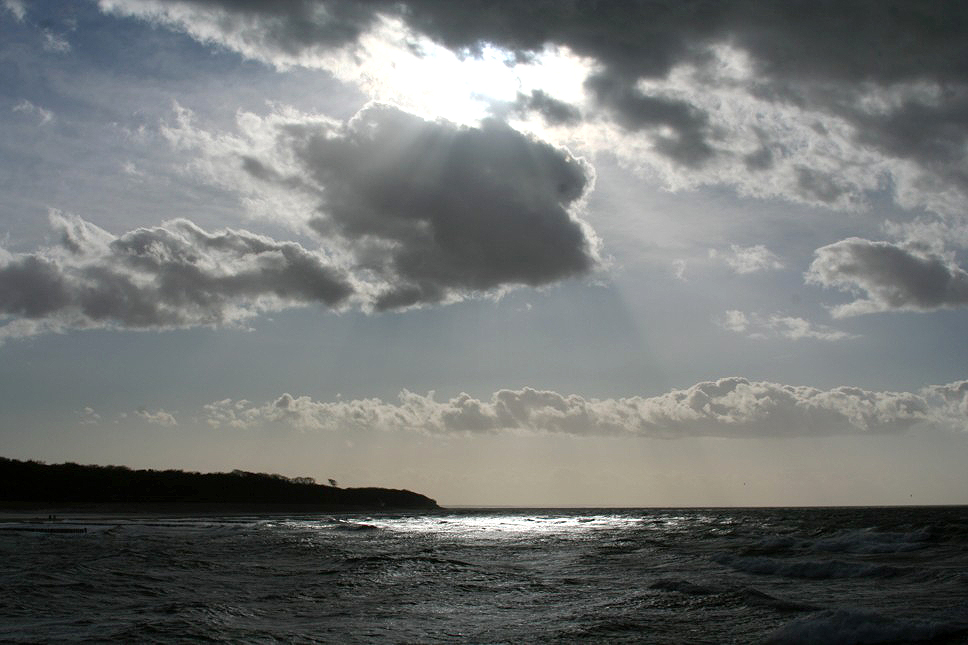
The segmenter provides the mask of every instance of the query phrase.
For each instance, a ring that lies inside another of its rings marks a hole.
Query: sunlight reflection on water
[[[397,518],[368,518],[366,522],[381,529],[393,532],[426,533],[442,533],[450,535],[464,535],[482,538],[520,537],[527,535],[577,534],[612,529],[619,530],[641,525],[643,519],[639,517],[608,514],[584,515],[540,514],[510,514],[505,512],[490,514],[468,514],[437,516],[421,516]]]

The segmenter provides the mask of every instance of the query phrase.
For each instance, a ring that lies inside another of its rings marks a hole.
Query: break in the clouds
[[[734,271],[739,274],[747,274],[761,271],[782,269],[784,265],[777,256],[762,244],[745,247],[733,244],[728,251],[720,251],[710,248],[709,257],[713,259],[720,259],[724,262]]]
[[[697,436],[726,437],[780,437],[894,433],[921,423],[968,432],[963,413],[968,397],[965,381],[927,388],[918,393],[869,391],[854,387],[838,387],[827,390],[734,378],[699,383],[658,396],[611,399],[593,399],[528,388],[497,391],[486,401],[463,394],[445,401],[437,401],[432,393],[421,395],[404,390],[395,404],[377,399],[326,402],[284,394],[276,400],[260,405],[245,401],[222,400],[205,406],[204,417],[210,425],[241,428],[258,427],[268,423],[285,423],[307,429],[368,431],[415,431],[433,434],[516,432],[598,436],[675,438]]]
[[[278,112],[265,118],[246,113],[239,118],[240,135],[218,135],[197,130],[185,113],[167,132],[171,140],[211,158],[220,181],[269,205],[261,211],[268,216],[308,224],[325,246],[346,256],[354,274],[368,285],[366,301],[378,310],[460,299],[469,293],[489,292],[520,285],[539,286],[590,272],[598,262],[598,238],[576,213],[594,178],[590,166],[566,151],[518,132],[499,120],[486,120],[477,127],[460,126],[446,121],[429,121],[385,104],[370,104],[345,123],[290,111]],[[304,202],[291,208],[293,195],[301,195]]]
[[[808,282],[854,294],[859,297],[848,303],[832,307],[831,311],[835,318],[887,311],[928,311],[944,308],[968,306],[968,273],[956,264],[952,255],[943,253],[922,245],[874,241],[858,238],[849,238],[818,249],[806,275]]]
[[[748,314],[738,310],[728,310],[715,321],[723,328],[734,332],[744,334],[754,339],[781,338],[792,340],[805,340],[835,341],[851,338],[850,334],[824,325],[816,324],[799,317],[789,316],[776,313],[768,315],[753,313]]]
[[[12,254],[0,249],[0,323],[0,337],[23,336],[69,328],[114,327],[140,329],[156,329],[233,323],[263,312],[312,302],[338,308],[355,291],[350,281],[323,255],[291,242],[281,242],[245,231],[207,232],[186,219],[174,220],[158,227],[138,229],[116,236],[75,216],[51,212],[51,224],[61,237],[57,245],[27,254]]]
[[[505,64],[524,71],[543,59],[573,57],[582,76],[578,91],[563,99],[547,84],[554,75],[526,73],[515,88],[519,108],[539,113],[550,124],[616,128],[626,136],[617,144],[611,137],[582,132],[581,140],[609,148],[636,166],[646,166],[673,188],[721,183],[734,185],[740,192],[838,207],[863,207],[867,193],[888,188],[905,205],[956,213],[968,193],[968,8],[956,2],[537,2],[445,3],[431,0],[357,3],[348,0],[295,0],[283,3],[232,2],[228,0],[101,0],[102,9],[180,30],[203,42],[215,43],[283,70],[294,65],[323,68],[350,82],[358,81],[376,98],[405,99],[407,87],[388,95],[374,96],[390,86],[414,84],[420,75],[401,71],[422,65],[430,84],[409,96],[448,91],[448,82],[432,87],[440,56],[435,46],[472,59],[491,47],[505,52]]]

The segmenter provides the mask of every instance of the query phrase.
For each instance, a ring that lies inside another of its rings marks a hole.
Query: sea
[[[386,514],[209,516],[76,514],[47,522],[5,517],[0,529],[0,641],[15,643],[711,643],[968,643],[968,507],[880,507],[874,508],[652,509],[459,509],[420,513]]]

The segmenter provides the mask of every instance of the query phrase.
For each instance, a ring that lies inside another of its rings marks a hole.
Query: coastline
[[[17,511],[54,515],[69,512],[127,514],[137,513],[195,515],[303,514],[433,510],[439,508],[435,500],[414,491],[377,487],[340,488],[331,480],[331,485],[322,485],[307,477],[290,478],[280,475],[235,470],[228,473],[202,473],[173,470],[135,470],[122,466],[103,466],[68,463],[50,465],[34,461],[21,461],[0,457],[0,479],[8,483],[0,493],[0,511]]]
[[[422,513],[446,510],[438,506],[424,508],[358,505],[339,505],[312,503],[282,503],[212,502],[79,502],[50,503],[1,501],[0,506],[0,522],[22,520],[25,514],[38,521],[49,521],[47,515],[53,515],[59,520],[60,516],[69,514],[120,515],[208,516],[295,515],[359,513]]]

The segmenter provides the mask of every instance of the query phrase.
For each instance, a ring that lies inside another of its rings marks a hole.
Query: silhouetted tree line
[[[435,501],[412,491],[378,488],[340,488],[317,484],[314,479],[306,477],[289,478],[281,475],[234,470],[230,473],[203,473],[174,470],[133,470],[124,466],[99,466],[68,463],[50,465],[37,461],[22,461],[0,457],[0,501],[10,502],[65,503],[197,503],[312,504],[322,507],[424,509],[437,507]]]

